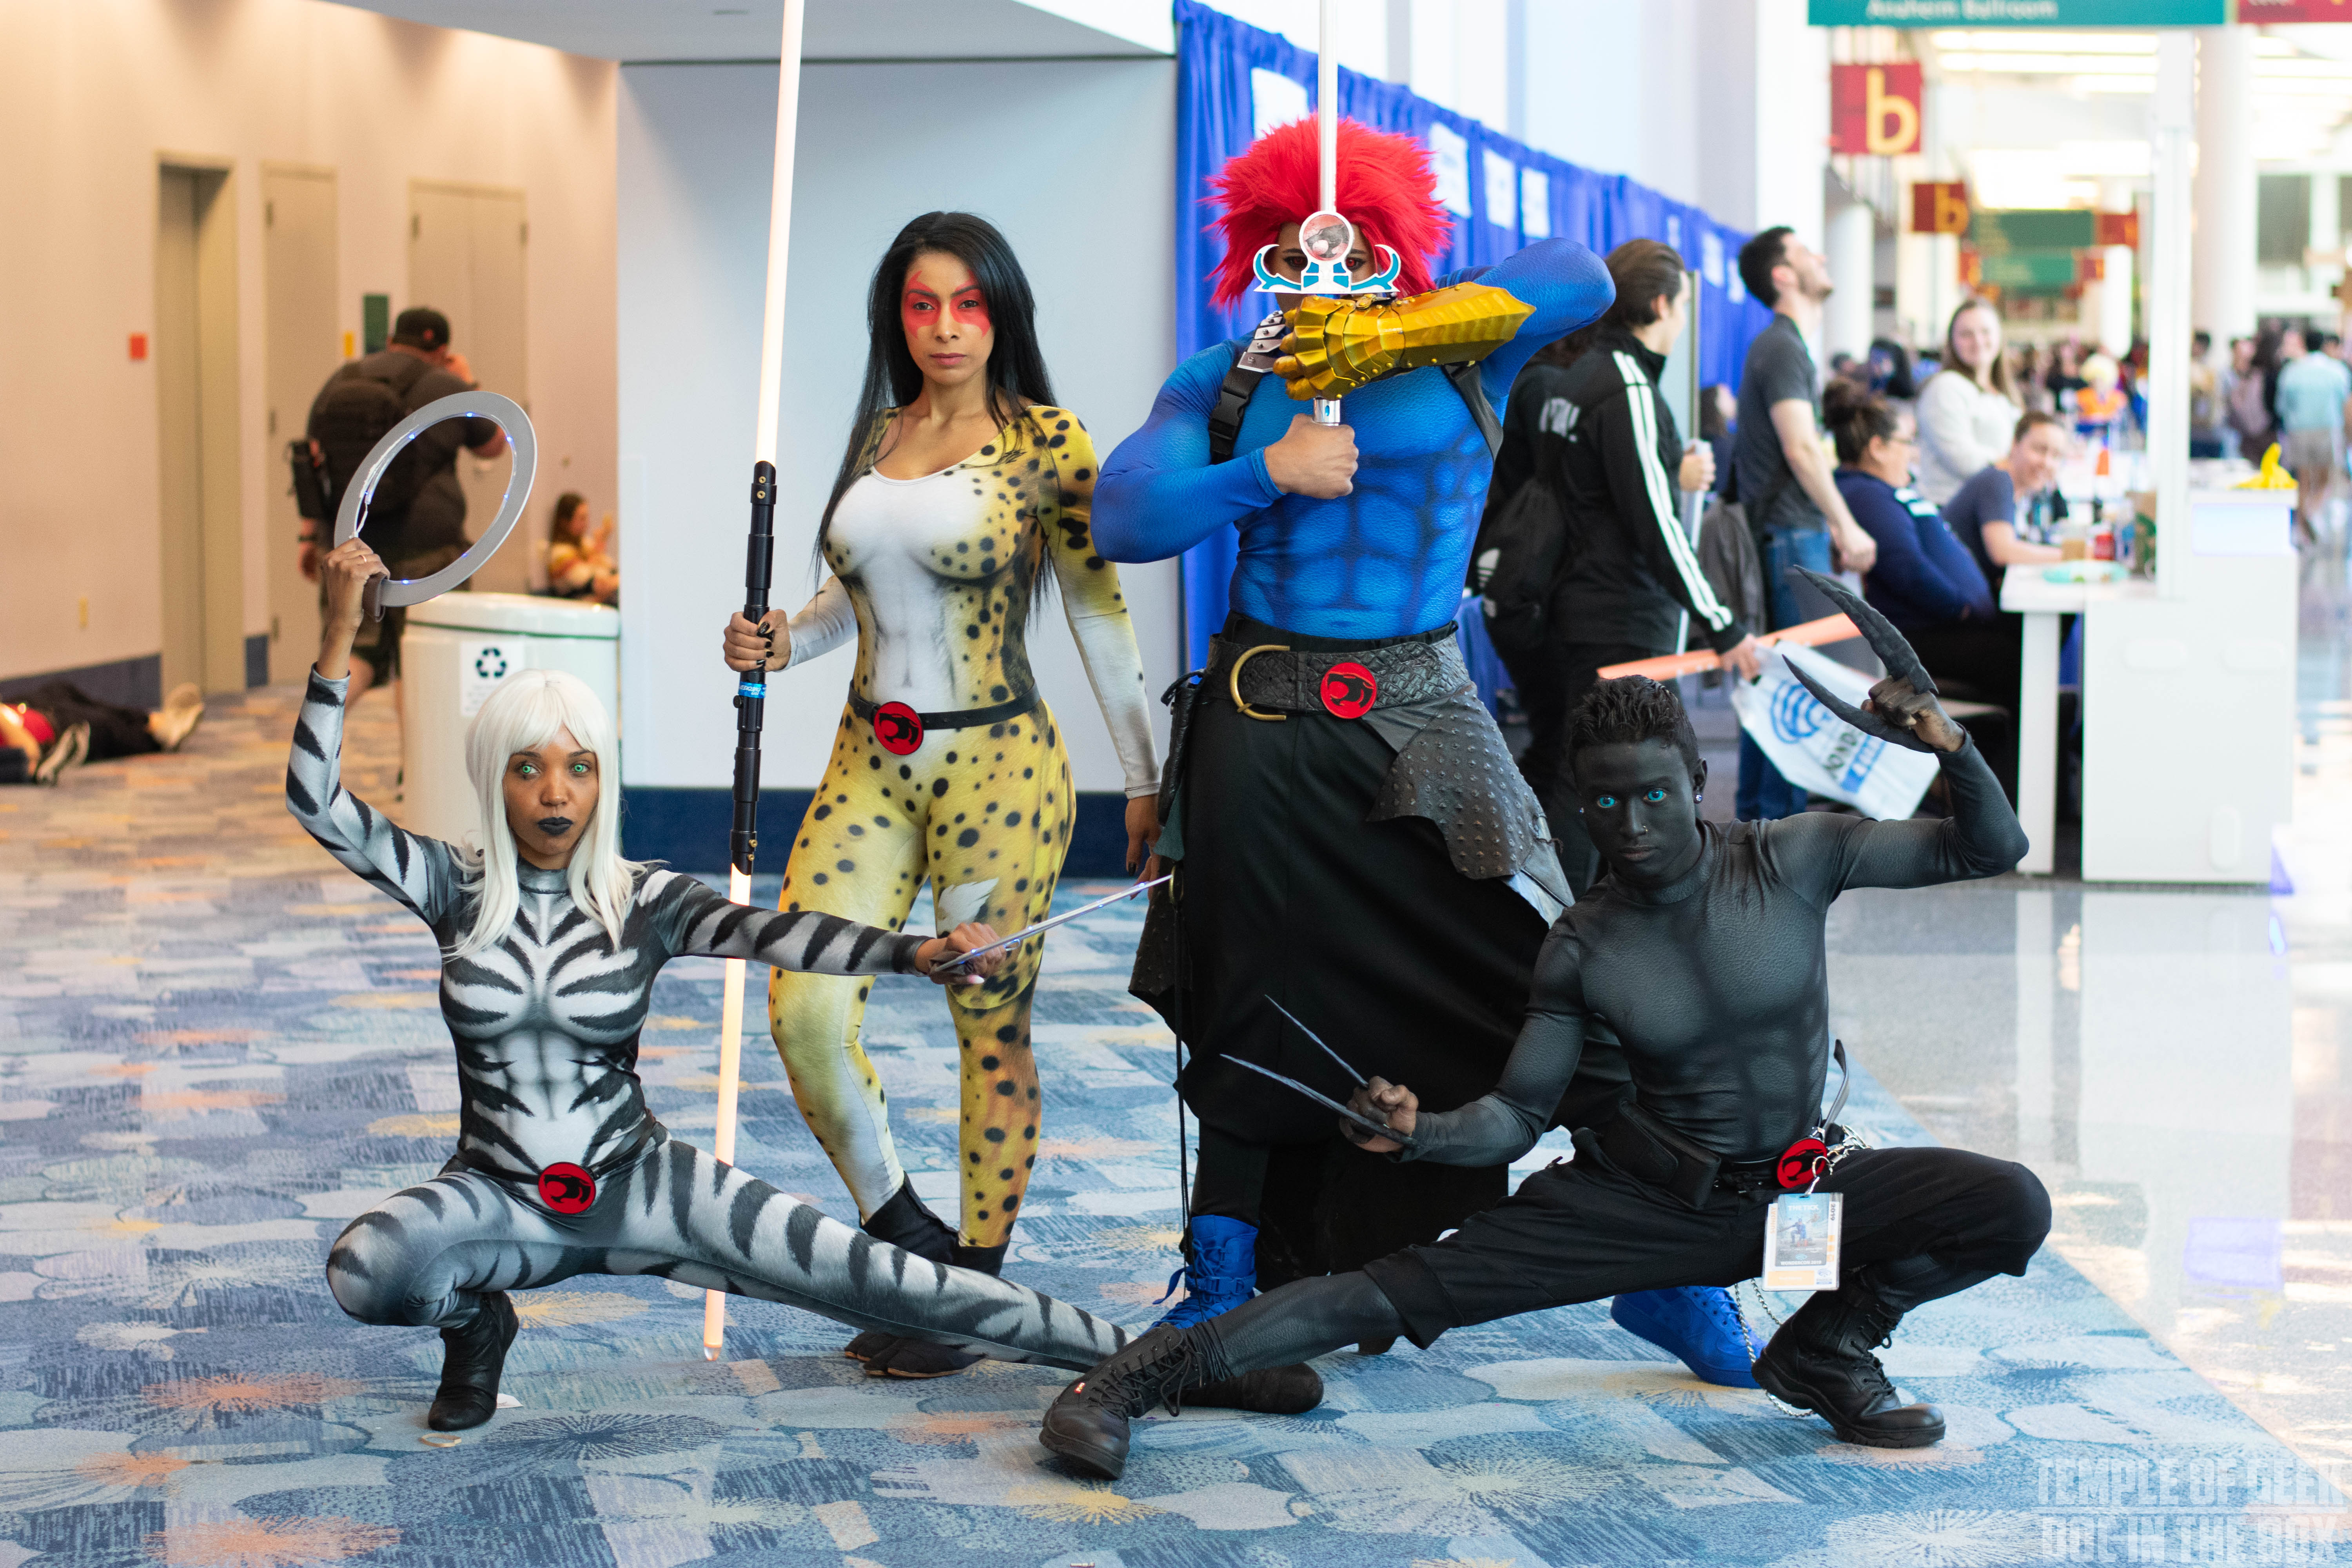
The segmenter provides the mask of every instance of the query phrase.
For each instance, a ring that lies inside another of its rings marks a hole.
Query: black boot
[[[1863,1446],[1902,1448],[1930,1446],[1943,1437],[1947,1426],[1939,1411],[1928,1403],[1904,1404],[1872,1351],[1888,1343],[1907,1303],[1892,1290],[1882,1296],[1867,1268],[1851,1271],[1839,1290],[1816,1292],[1780,1327],[1753,1365],[1758,1385],[1786,1404],[1822,1414],[1842,1441]]]
[[[1188,1388],[1204,1381],[1203,1349],[1196,1330],[1158,1326],[1098,1363],[1057,1396],[1045,1415],[1040,1432],[1041,1444],[1084,1471],[1115,1481],[1122,1475],[1129,1446],[1130,1423],[1158,1405],[1176,1409]]]
[[[872,1237],[932,1262],[953,1262],[958,1233],[937,1217],[915,1194],[910,1179],[903,1178],[899,1188],[860,1227]],[[870,1329],[857,1333],[844,1350],[848,1358],[868,1364],[898,1341],[899,1336]]]
[[[441,1379],[427,1417],[427,1426],[435,1431],[462,1431],[487,1424],[495,1413],[504,1359],[518,1331],[518,1318],[506,1292],[486,1292],[479,1297],[480,1309],[467,1324],[439,1332],[446,1348]]]
[[[1057,1397],[1046,1413],[1041,1429],[1041,1444],[1087,1472],[1117,1480],[1124,1470],[1131,1422],[1157,1405],[1180,1412],[1182,1404],[1296,1415],[1320,1403],[1321,1382],[1313,1368],[1303,1363],[1231,1374],[1213,1321],[1183,1329],[1155,1327],[1097,1365]]]

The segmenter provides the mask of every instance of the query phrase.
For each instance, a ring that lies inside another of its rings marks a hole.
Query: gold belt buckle
[[[1260,645],[1250,648],[1235,658],[1229,672],[1229,693],[1238,712],[1251,719],[1266,721],[1282,721],[1289,716],[1285,713],[1261,710],[1245,702],[1239,690],[1239,680],[1244,666],[1252,658],[1262,653],[1291,651],[1286,645]]]

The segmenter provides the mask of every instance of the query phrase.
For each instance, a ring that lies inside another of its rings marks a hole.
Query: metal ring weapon
[[[482,566],[505,540],[522,513],[536,477],[537,456],[535,433],[527,414],[517,403],[500,394],[474,389],[438,399],[408,415],[376,444],[344,492],[338,509],[333,543],[339,546],[360,533],[375,489],[391,464],[421,432],[447,418],[485,417],[500,426],[513,452],[512,468],[498,510],[488,528],[457,561],[425,577],[410,580],[373,579],[369,585],[369,608],[380,618],[382,607],[416,605],[458,586]]]

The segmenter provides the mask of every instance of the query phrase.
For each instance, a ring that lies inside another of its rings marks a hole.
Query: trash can
[[[566,671],[584,680],[618,723],[618,611],[610,607],[541,596],[497,593],[454,592],[409,608],[402,647],[404,724],[404,800],[393,815],[409,830],[456,843],[467,842],[478,834],[479,808],[466,766],[466,735],[472,718],[499,684],[518,671],[533,668]]]

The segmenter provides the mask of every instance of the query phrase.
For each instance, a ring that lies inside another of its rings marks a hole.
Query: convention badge
[[[887,752],[901,756],[911,754],[922,745],[925,731],[920,715],[906,703],[894,701],[879,706],[875,711],[872,722],[877,742]]]
[[[562,1161],[541,1171],[538,1183],[540,1195],[548,1207],[560,1214],[575,1215],[586,1212],[595,1202],[597,1184],[593,1174],[578,1164]]]
[[[1842,1246],[1843,1193],[1813,1191],[1784,1194],[1774,1200],[1768,1213],[1761,1285],[1771,1290],[1835,1290],[1838,1287]]]
[[[1370,710],[1376,703],[1379,688],[1377,679],[1365,666],[1350,661],[1335,664],[1325,672],[1318,685],[1318,696],[1323,707],[1334,717],[1352,721]]]

